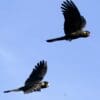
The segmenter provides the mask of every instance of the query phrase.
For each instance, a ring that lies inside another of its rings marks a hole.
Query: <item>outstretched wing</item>
[[[43,60],[44,61],[41,61],[38,63],[37,64],[33,70],[29,77],[25,82],[25,86],[26,85],[37,83],[41,81],[44,77],[47,71],[47,62]]]
[[[80,30],[85,26],[86,22],[86,21],[83,16],[82,17],[78,9],[75,4],[74,4],[72,0],[67,0],[63,2],[61,7],[65,20],[64,27],[65,33],[68,33],[69,34],[77,31]]]

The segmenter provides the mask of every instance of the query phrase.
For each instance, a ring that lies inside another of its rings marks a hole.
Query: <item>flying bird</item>
[[[25,94],[30,93],[36,91],[41,91],[41,89],[49,87],[48,86],[48,82],[46,81],[42,81],[47,71],[47,62],[43,60],[41,61],[39,63],[38,62],[36,66],[35,64],[35,67],[29,77],[25,82],[24,86],[20,87],[16,89],[4,91],[4,93],[14,92],[19,91],[23,91]]]
[[[51,42],[63,40],[67,40],[72,41],[70,40],[81,38],[85,38],[89,36],[90,32],[86,30],[85,32],[83,29],[84,28],[86,24],[86,20],[80,13],[77,7],[72,0],[65,0],[67,1],[63,1],[61,8],[64,16],[65,21],[64,22],[64,31],[65,35],[61,37],[50,39],[47,40],[47,42]]]

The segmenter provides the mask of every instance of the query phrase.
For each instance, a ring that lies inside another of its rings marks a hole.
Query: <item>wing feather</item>
[[[38,62],[36,66],[35,64],[35,67],[29,77],[25,82],[25,85],[37,83],[41,81],[44,77],[47,71],[47,62],[43,60],[44,61],[40,61],[39,64]]]
[[[67,33],[70,34],[79,30],[80,30],[85,26],[86,22],[86,21],[83,16],[82,17],[78,9],[75,4],[74,4],[72,0],[67,0],[63,2],[61,7],[65,20],[64,26],[65,34]]]

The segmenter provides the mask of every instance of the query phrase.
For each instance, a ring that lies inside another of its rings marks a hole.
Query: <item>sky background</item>
[[[87,25],[85,29],[90,31],[91,33],[89,38],[81,39],[74,40],[70,42],[66,41],[57,42],[51,43],[47,43],[46,40],[55,37],[64,35],[63,26],[64,18],[61,11],[60,7],[63,0],[7,0],[1,0],[0,3],[0,70],[0,100],[100,100],[100,31],[100,0],[73,0],[79,9],[81,13],[87,20]],[[48,71],[44,79],[44,80],[48,81],[50,85],[48,89],[43,89],[42,92],[31,93],[26,95],[21,92],[15,93],[4,94],[3,91],[6,90],[16,88],[24,85],[24,82],[28,77],[34,67],[39,61],[45,59],[48,63]]]

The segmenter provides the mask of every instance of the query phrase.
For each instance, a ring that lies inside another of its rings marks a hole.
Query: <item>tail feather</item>
[[[66,39],[64,35],[63,37],[60,37],[51,39],[45,40],[48,42],[53,42],[57,41],[64,40]]]
[[[21,91],[23,89],[19,88],[17,89],[16,89],[4,91],[4,93],[14,92]]]

